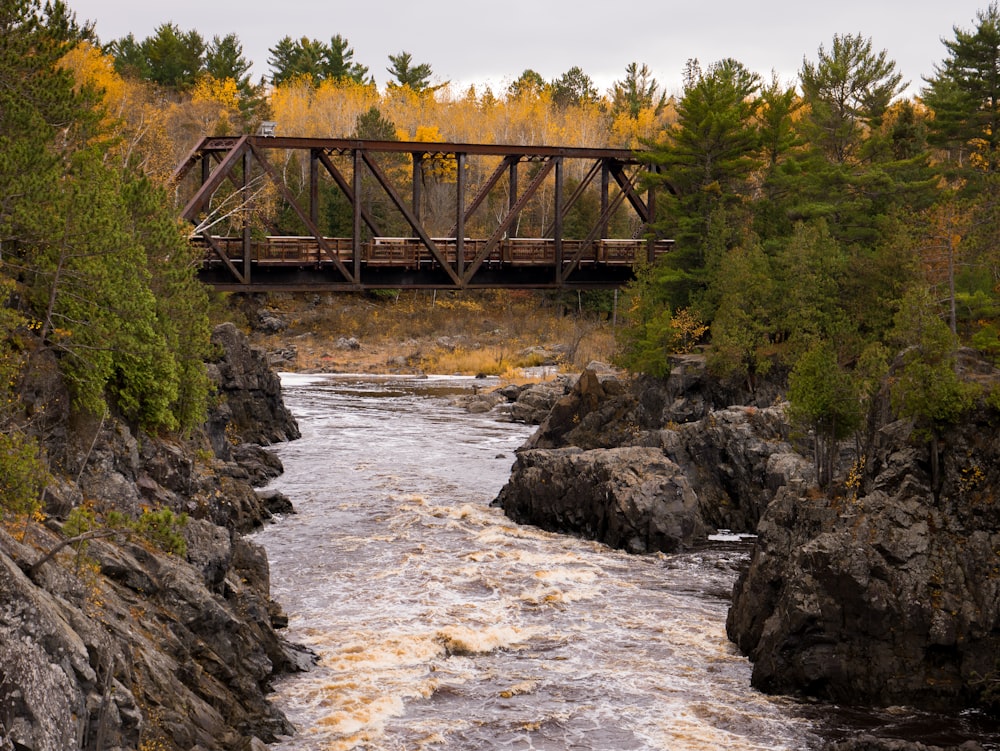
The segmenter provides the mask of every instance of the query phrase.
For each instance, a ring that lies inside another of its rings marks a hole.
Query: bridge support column
[[[309,216],[314,225],[318,226],[319,218],[319,151],[313,148],[310,152],[309,174],[310,180],[310,197]]]
[[[608,165],[607,160],[602,160],[601,167],[601,217],[608,217],[609,210],[610,171]],[[599,230],[599,239],[605,239],[608,235],[608,223],[606,219],[603,219]]]
[[[511,161],[509,168],[509,186],[508,211],[512,212],[517,202],[518,192],[518,167],[519,161],[515,159]]]
[[[353,201],[352,250],[354,279],[361,284],[362,228],[362,173],[363,157],[361,149],[355,148],[353,152],[353,170],[352,179]]]
[[[423,153],[412,152],[412,213],[419,221],[421,217],[422,185],[423,185]]]

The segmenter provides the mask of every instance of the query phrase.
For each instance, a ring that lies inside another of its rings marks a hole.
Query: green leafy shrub
[[[145,510],[138,519],[133,519],[121,512],[113,510],[108,512],[99,518],[90,503],[73,509],[67,517],[62,530],[67,537],[72,538],[97,530],[109,530],[98,537],[120,532],[122,536],[137,535],[163,551],[180,556],[186,555],[186,542],[181,531],[189,519],[186,514],[177,515],[169,509]]]
[[[989,323],[984,326],[972,336],[971,341],[972,346],[995,362],[1000,362],[1000,330],[994,323]]]
[[[915,420],[919,436],[930,437],[940,427],[953,424],[972,406],[975,388],[958,377],[955,364],[958,340],[938,315],[936,306],[926,289],[918,288],[907,293],[896,317],[894,334],[904,349],[901,355],[901,366],[895,374],[891,392],[892,407],[899,416]]]
[[[67,516],[62,528],[63,533],[68,537],[75,537],[94,530],[98,525],[96,514],[90,505],[84,505],[73,508]]]
[[[181,531],[188,521],[187,514],[178,515],[169,509],[164,508],[156,511],[145,510],[139,519],[134,522],[132,526],[135,532],[162,550],[180,556],[186,555],[187,545]]]
[[[17,516],[31,516],[40,510],[42,493],[49,481],[49,475],[41,456],[39,446],[35,440],[17,432],[13,433],[0,433],[0,512]]]

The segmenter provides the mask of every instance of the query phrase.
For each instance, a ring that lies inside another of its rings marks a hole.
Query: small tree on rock
[[[789,377],[790,419],[809,429],[813,435],[814,455],[818,483],[822,487],[829,485],[834,477],[839,442],[850,436],[861,424],[862,412],[856,386],[850,374],[840,366],[833,344],[827,340],[819,340],[800,357]]]
[[[912,289],[905,297],[895,320],[894,336],[902,349],[890,381],[890,397],[893,410],[901,417],[914,420],[917,438],[926,438],[929,445],[933,490],[938,491],[940,482],[938,436],[941,428],[956,423],[971,406],[974,387],[960,379],[957,372],[957,338],[942,319],[926,287]]]

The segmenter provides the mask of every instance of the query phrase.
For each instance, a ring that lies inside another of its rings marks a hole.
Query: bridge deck
[[[254,289],[322,289],[329,290],[420,287],[437,288],[447,286],[447,276],[439,261],[418,238],[382,237],[361,244],[360,267],[362,271],[360,284],[342,279],[334,258],[346,267],[354,267],[354,244],[352,238],[323,238],[325,249],[316,238],[295,236],[273,236],[250,241],[250,257]],[[553,238],[514,238],[497,242],[485,256],[470,287],[554,288],[559,286],[589,288],[618,286],[631,277],[636,263],[648,256],[649,242],[639,240],[606,239],[588,243],[580,240],[562,240],[563,257],[578,257],[573,275],[561,282],[555,275],[557,248]],[[233,283],[219,251],[232,263],[241,262],[245,251],[243,237],[215,237],[191,240],[207,252],[202,277],[222,289],[236,289],[245,286]],[[457,260],[457,241],[453,238],[433,238],[434,244],[449,265],[454,266]],[[486,246],[487,240],[467,238],[462,245],[465,264],[470,266]],[[673,242],[661,240],[654,244],[654,258],[670,251]]]

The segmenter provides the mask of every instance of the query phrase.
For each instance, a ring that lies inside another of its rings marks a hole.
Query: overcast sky
[[[80,21],[93,20],[102,43],[132,33],[141,41],[163,23],[172,22],[184,31],[195,29],[207,40],[233,32],[242,40],[245,57],[253,63],[253,81],[268,74],[268,49],[284,36],[307,37],[327,42],[335,33],[346,37],[354,51],[354,61],[367,66],[381,88],[387,80],[388,55],[408,51],[416,63],[430,63],[436,84],[447,80],[465,89],[470,82],[500,91],[529,67],[551,81],[576,65],[589,75],[602,92],[621,79],[629,62],[645,63],[668,93],[679,94],[685,61],[696,57],[704,66],[730,56],[768,79],[772,71],[791,84],[805,56],[814,61],[820,44],[828,48],[834,34],[861,34],[871,39],[876,50],[886,49],[915,94],[946,53],[941,38],[953,39],[953,26],[969,29],[990,0],[763,0],[756,3],[738,0],[629,0],[502,0],[493,3],[470,0],[173,0],[153,3],[146,0],[66,0]]]

